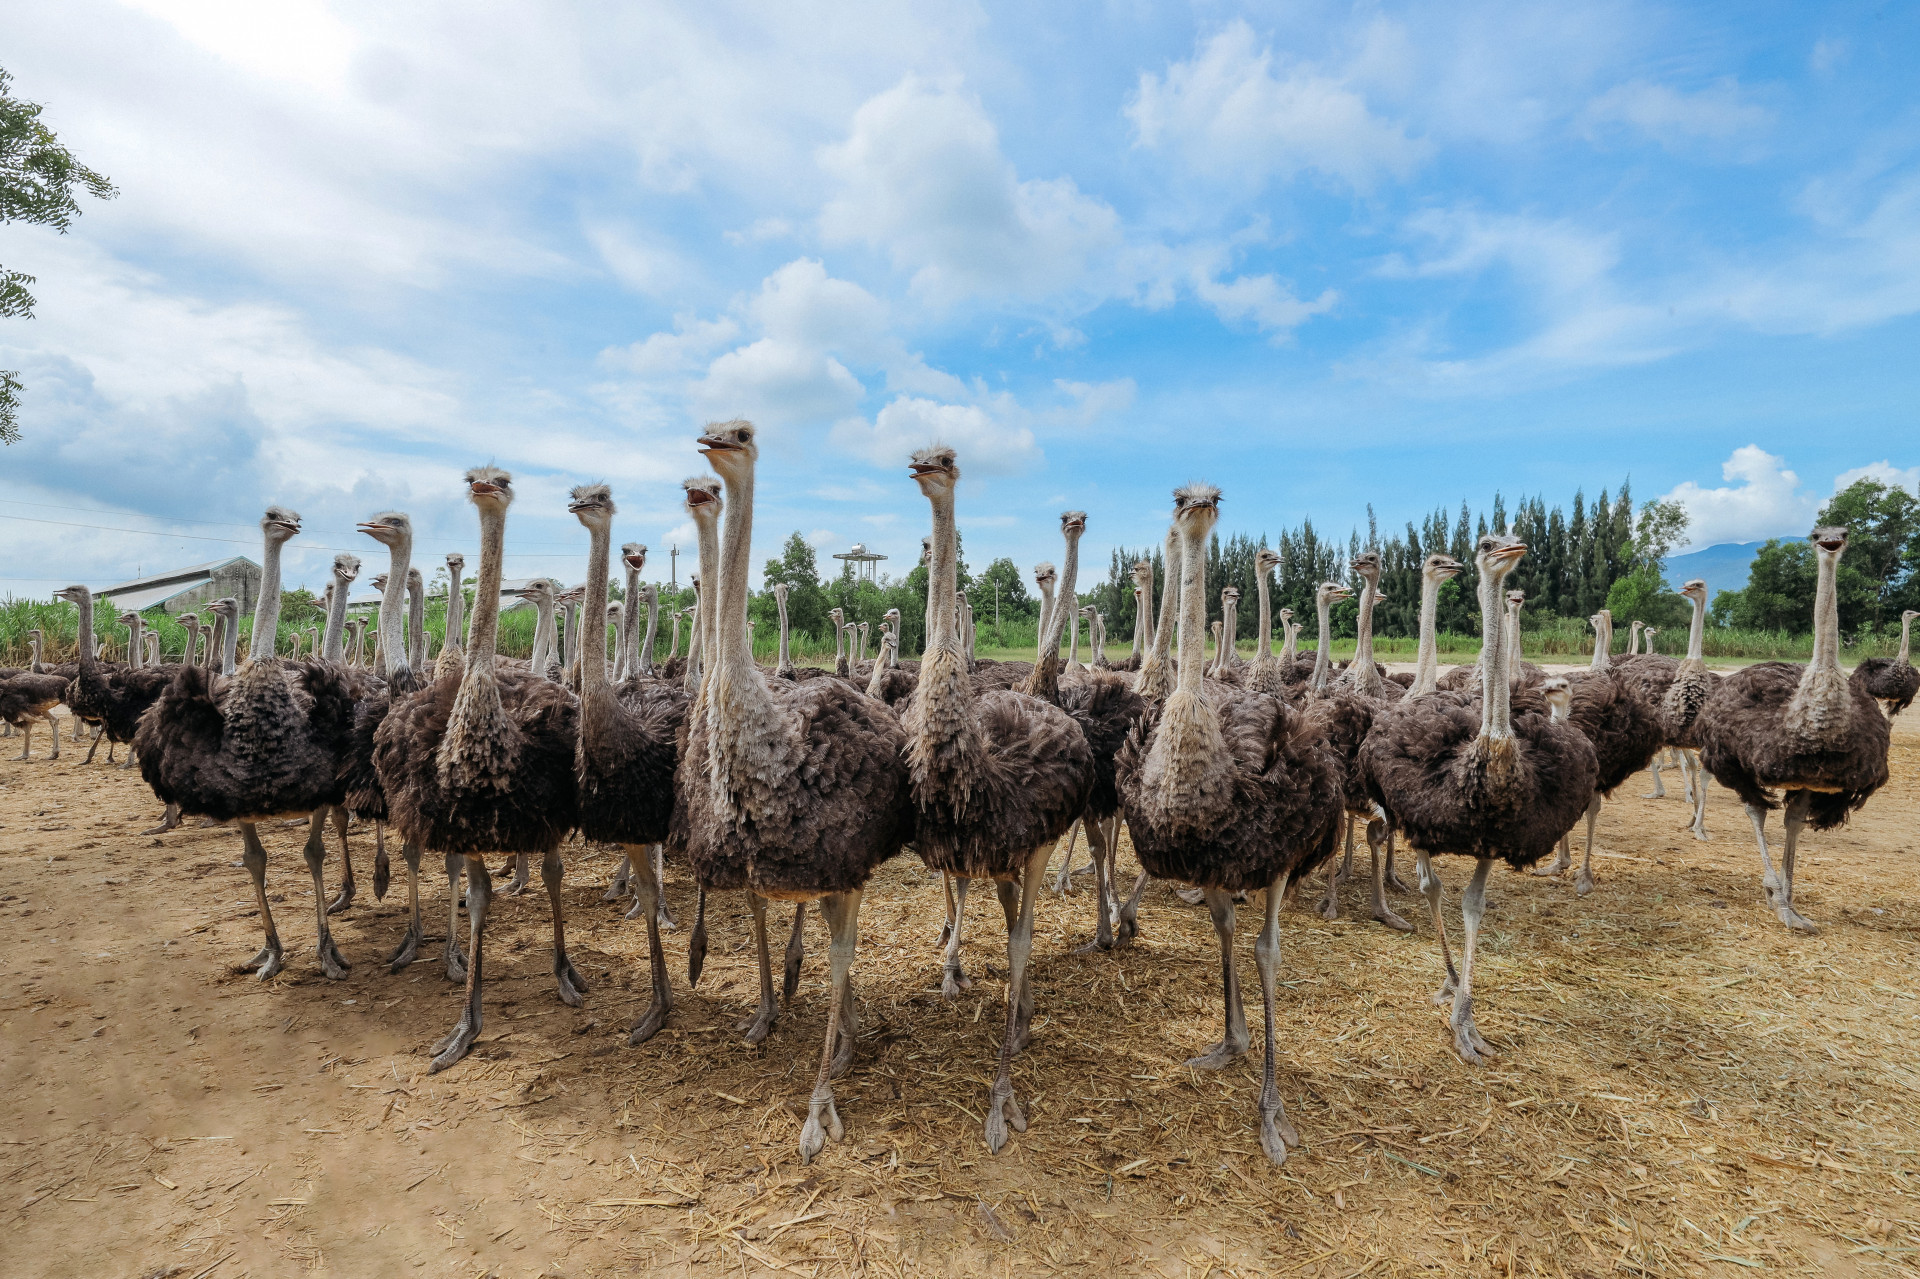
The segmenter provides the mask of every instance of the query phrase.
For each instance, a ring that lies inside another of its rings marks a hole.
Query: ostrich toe
[[[456,1064],[467,1055],[480,1030],[470,1011],[464,1011],[460,1020],[451,1032],[433,1045],[431,1062],[428,1073],[435,1074]]]
[[[1205,898],[1204,890],[1196,888],[1181,888],[1174,890],[1176,896],[1183,902],[1189,905],[1199,905],[1203,903]]]
[[[385,962],[391,974],[398,974],[417,960],[419,945],[422,940],[421,931],[417,925],[410,923],[398,946]]]
[[[1263,1090],[1259,1105],[1262,1150],[1276,1166],[1286,1161],[1288,1146],[1299,1146],[1299,1136],[1286,1117],[1277,1089]]]
[[[763,1003],[753,1017],[744,1020],[737,1024],[736,1031],[741,1034],[745,1043],[755,1045],[765,1040],[771,1032],[777,1017],[776,1006],[771,1003]]]
[[[1583,867],[1576,877],[1575,884],[1576,895],[1585,896],[1593,890],[1595,881],[1590,868]]]
[[[178,805],[169,803],[164,811],[161,823],[155,827],[139,832],[144,836],[156,835],[167,832],[176,828],[180,825],[180,811]]]
[[[349,873],[343,876],[337,896],[326,906],[326,913],[330,915],[342,912],[350,907],[356,894],[356,882]],[[379,871],[377,867],[376,872],[376,882],[379,877]]]
[[[1224,1068],[1245,1055],[1248,1049],[1245,1043],[1236,1043],[1224,1039],[1211,1047],[1206,1053],[1187,1060],[1182,1064],[1191,1069],[1212,1071]]]
[[[994,1085],[990,1095],[985,1123],[985,1136],[990,1153],[996,1154],[1007,1144],[1009,1127],[1023,1134],[1027,1128],[1026,1118],[1015,1097],[1010,1079],[1003,1076]]]
[[[803,1126],[799,1142],[799,1152],[803,1163],[809,1163],[824,1147],[829,1136],[836,1141],[844,1140],[845,1131],[837,1112],[831,1087],[822,1083],[810,1097],[808,1118]]]
[[[1473,1003],[1471,995],[1460,995],[1454,1001],[1450,1022],[1453,1032],[1456,1051],[1464,1062],[1471,1065],[1486,1065],[1496,1055],[1478,1031],[1473,1015]]]
[[[1372,911],[1371,918],[1394,931],[1410,933],[1415,931],[1414,926],[1408,921],[1396,913],[1384,903],[1379,903]]]
[[[553,968],[560,999],[570,1007],[580,1007],[587,988],[586,984],[567,956],[563,953],[556,956]]]
[[[970,989],[973,983],[958,964],[954,963],[946,966],[943,973],[942,994],[949,1001],[957,1000],[962,991]]]
[[[235,967],[237,972],[256,972],[260,980],[267,980],[277,975],[284,965],[284,955],[282,947],[276,938],[269,942],[252,958]]]

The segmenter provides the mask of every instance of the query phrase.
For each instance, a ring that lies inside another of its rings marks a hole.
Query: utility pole
[[[670,570],[672,579],[671,583],[672,589],[677,590],[677,565],[678,547],[675,543],[670,550]]]

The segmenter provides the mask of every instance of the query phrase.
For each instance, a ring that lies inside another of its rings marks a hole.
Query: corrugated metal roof
[[[195,577],[184,580],[174,580],[137,590],[118,589],[114,594],[101,593],[102,602],[110,603],[114,611],[130,611],[141,612],[162,604],[176,597],[204,586],[211,580],[211,574],[203,573]]]
[[[179,582],[182,578],[197,577],[203,580],[212,577],[216,570],[237,562],[244,562],[256,568],[260,567],[245,556],[231,556],[218,560],[150,575],[102,588],[96,594],[103,596],[118,596],[125,592]]]

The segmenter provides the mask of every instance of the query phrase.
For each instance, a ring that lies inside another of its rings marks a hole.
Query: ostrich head
[[[697,521],[717,519],[722,508],[722,482],[715,476],[691,476],[682,481],[685,509]]]
[[[1330,606],[1346,599],[1352,598],[1353,592],[1348,588],[1338,583],[1331,581],[1323,581],[1316,592],[1316,604],[1323,603]]]
[[[1350,570],[1372,585],[1377,589],[1382,567],[1381,555],[1373,549],[1362,552],[1351,561]]]
[[[1277,569],[1281,562],[1281,557],[1272,549],[1263,547],[1256,552],[1255,567],[1257,574],[1267,574]]]
[[[1809,539],[1821,554],[1837,557],[1843,554],[1848,543],[1848,531],[1845,527],[1835,526],[1822,526],[1812,530]]]
[[[361,561],[357,556],[345,552],[335,555],[333,563],[333,575],[335,580],[343,584],[350,584],[356,580],[361,568]]]
[[[790,590],[788,584],[781,582],[773,585],[770,589],[779,604],[784,607],[789,596]]]
[[[1033,571],[1033,575],[1037,586],[1046,587],[1051,587],[1057,579],[1057,570],[1051,562],[1043,562],[1036,565]]]
[[[508,471],[492,466],[482,466],[468,470],[462,478],[469,488],[469,500],[483,511],[493,510],[503,514],[513,500],[512,477]]]
[[[1464,565],[1452,557],[1443,553],[1435,552],[1426,556],[1422,567],[1423,577],[1443,581],[1457,576],[1464,571]]]
[[[233,597],[225,597],[207,606],[209,611],[231,623],[239,616],[239,601]]]
[[[1570,712],[1571,698],[1571,685],[1564,677],[1553,677],[1543,681],[1536,686],[1549,707],[1552,717],[1555,721],[1564,721]]]
[[[643,570],[648,552],[647,545],[630,542],[622,545],[621,550],[621,558],[626,567],[637,572]]]
[[[537,606],[550,604],[554,601],[556,584],[549,578],[533,578],[528,581],[522,590],[522,598]]]
[[[1487,533],[1479,539],[1474,562],[1483,580],[1504,578],[1527,552],[1528,548],[1519,538],[1510,534]],[[1603,608],[1590,620],[1598,630],[1600,625],[1611,622],[1611,613]]]
[[[1084,511],[1064,511],[1060,517],[1062,533],[1069,536],[1076,536],[1085,532],[1087,515]]]
[[[960,475],[956,453],[952,448],[936,445],[919,450],[912,454],[909,464],[910,476],[929,499],[941,493],[950,494]]]
[[[378,514],[357,524],[357,531],[369,536],[391,548],[412,540],[410,518],[402,512],[390,511]]]
[[[301,532],[301,517],[296,513],[276,505],[267,508],[261,519],[261,528],[269,540],[275,543],[283,543]]]
[[[758,457],[756,430],[751,423],[740,418],[722,423],[712,423],[698,436],[697,445],[703,455],[724,480],[735,481],[750,473]]]
[[[1283,607],[1278,610],[1277,616],[1280,622],[1284,625],[1290,624],[1295,615],[1294,610],[1289,607]]]
[[[89,589],[81,585],[71,585],[55,593],[55,599],[74,604],[78,606],[90,599],[91,593]]]
[[[1708,589],[1706,581],[1700,579],[1692,579],[1685,583],[1680,592],[1682,596],[1702,603],[1706,602]]]
[[[602,484],[576,486],[571,492],[568,510],[588,529],[597,531],[609,528],[616,510],[609,486]]]

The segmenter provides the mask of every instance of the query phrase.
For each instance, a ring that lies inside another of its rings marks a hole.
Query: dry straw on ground
[[[1412,896],[1395,903],[1420,929],[1402,938],[1367,922],[1357,882],[1336,924],[1294,908],[1283,915],[1280,1088],[1306,1145],[1277,1170],[1261,1157],[1254,1125],[1260,1007],[1246,927],[1239,942],[1257,1048],[1237,1067],[1207,1077],[1179,1064],[1218,1036],[1217,949],[1204,913],[1150,888],[1137,945],[1111,956],[1070,953],[1091,931],[1090,894],[1043,898],[1035,941],[1035,1041],[1014,1072],[1032,1123],[997,1159],[986,1154],[978,1123],[1000,1030],[1003,927],[988,894],[971,901],[965,955],[976,986],[951,1005],[936,990],[940,885],[909,857],[889,865],[868,894],[856,975],[864,1016],[860,1058],[838,1090],[849,1138],[803,1169],[793,1151],[824,1024],[823,933],[815,927],[802,993],[761,1048],[737,1042],[756,984],[739,903],[716,904],[708,977],[691,993],[683,981],[689,885],[670,869],[677,1009],[656,1042],[630,1050],[622,1029],[644,1003],[644,930],[599,899],[611,856],[570,847],[568,898],[588,1005],[569,1011],[552,998],[542,896],[500,900],[491,927],[489,1028],[469,1062],[428,1079],[422,1048],[453,1020],[456,1000],[433,957],[394,977],[378,964],[403,927],[404,888],[370,901],[371,831],[353,835],[363,897],[334,927],[355,971],[339,984],[318,977],[299,829],[267,833],[289,972],[266,986],[226,970],[258,945],[235,834],[220,828],[138,837],[158,809],[134,776],[68,759],[0,767],[0,921],[4,921],[5,1172],[16,1197],[0,1245],[4,1273],[218,1277],[318,1274],[487,1275],[967,1273],[1669,1275],[1914,1273],[1920,992],[1910,871],[1920,773],[1920,728],[1897,729],[1892,783],[1846,831],[1812,837],[1800,881],[1820,937],[1788,936],[1761,906],[1749,830],[1728,793],[1712,793],[1709,845],[1687,837],[1683,802],[1640,800],[1637,778],[1602,818],[1598,890],[1578,900],[1568,880],[1496,878],[1480,979],[1480,1025],[1502,1055],[1494,1069],[1469,1070],[1448,1051],[1431,929]],[[428,873],[429,920],[444,920],[444,881]]]

